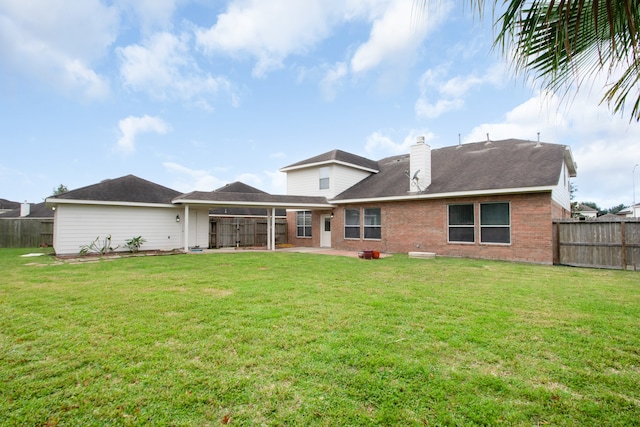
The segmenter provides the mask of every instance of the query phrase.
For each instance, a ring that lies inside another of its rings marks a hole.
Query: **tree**
[[[56,196],[69,191],[67,187],[65,185],[61,184],[58,187],[53,189],[53,196]]]
[[[624,114],[624,108],[629,100],[632,104],[630,120],[640,121],[640,0],[514,0],[492,1],[494,14],[498,6],[504,5],[504,11],[494,24],[497,31],[494,43],[512,63],[516,72],[533,75],[534,79],[540,80],[545,88],[553,92],[561,91],[568,92],[573,84],[578,91],[588,77],[607,72],[607,89],[601,103],[606,102],[613,112]],[[470,0],[471,5],[482,17],[485,7],[485,0]],[[431,0],[414,0],[419,8],[425,10]]]

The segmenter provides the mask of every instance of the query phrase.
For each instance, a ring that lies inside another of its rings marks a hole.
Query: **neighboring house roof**
[[[234,207],[225,207],[221,208],[212,209],[208,212],[213,215],[222,216],[267,216],[267,210],[262,208]],[[236,181],[214,190],[214,192],[234,193],[255,194],[267,194],[266,192],[238,181]],[[276,216],[286,216],[286,210],[282,209],[276,209]]]
[[[428,188],[419,193],[410,194],[424,196],[469,193],[475,194],[494,191],[498,192],[513,189],[550,189],[558,184],[563,162],[567,161],[568,146],[511,139],[507,140],[472,143],[431,150],[431,183]],[[363,199],[405,197],[409,196],[410,181],[406,174],[409,169],[409,154],[385,158],[377,162],[380,167],[380,172],[370,176],[336,196],[332,201],[359,200]],[[569,170],[571,176],[575,176],[575,166],[569,153],[568,159],[571,159]]]
[[[18,209],[20,208],[20,204],[19,202],[15,202],[4,199],[0,199],[0,210],[7,210]]]
[[[52,209],[46,206],[45,202],[34,204],[30,204],[30,214],[22,218],[54,218],[54,213]],[[14,209],[3,214],[0,214],[0,218],[21,218],[21,208],[19,203],[18,208]]]
[[[47,203],[61,203],[74,200],[106,202],[120,202],[154,204],[170,204],[172,200],[182,193],[143,179],[133,175],[127,175],[122,177],[113,179],[106,179],[97,184],[92,185],[73,190],[67,192],[47,199]]]
[[[279,169],[283,172],[326,164],[336,163],[349,165],[361,169],[377,172],[379,169],[378,162],[353,154],[340,150],[333,150]]]

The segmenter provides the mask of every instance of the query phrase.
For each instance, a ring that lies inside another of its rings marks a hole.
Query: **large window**
[[[311,211],[296,211],[296,237],[312,237],[312,225],[311,221],[312,217]]]
[[[509,203],[484,203],[480,205],[480,225],[481,243],[491,243],[510,244],[510,207]]]
[[[449,242],[454,242],[471,243],[475,242],[475,231],[474,208],[474,204],[460,204],[456,205],[448,205],[448,216],[449,234],[448,238]]]
[[[319,189],[321,190],[330,188],[330,168],[328,167],[322,167],[320,168],[319,169]]]
[[[381,208],[364,208],[364,239],[381,239]]]
[[[360,209],[345,209],[345,213],[344,236],[347,239],[360,239]]]

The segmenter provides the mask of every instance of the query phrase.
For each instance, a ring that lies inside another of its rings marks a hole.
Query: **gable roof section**
[[[280,169],[281,172],[289,171],[328,164],[341,164],[359,169],[366,170],[372,172],[378,172],[379,169],[378,162],[353,154],[340,150],[336,149],[293,164]]]
[[[409,170],[409,155],[389,157],[378,161],[380,172],[372,175],[335,197],[332,201],[339,202],[350,200],[385,198],[436,197],[445,195],[486,194],[528,189],[530,191],[550,190],[558,184],[562,167],[568,147],[561,145],[511,139],[507,140],[472,143],[431,150],[432,183],[427,189],[419,193],[409,193],[410,181],[404,172]],[[575,165],[572,161],[569,172],[575,175]]]
[[[218,192],[226,192],[247,193],[257,193],[268,194],[263,191],[239,181],[227,184],[213,191]]]
[[[53,204],[58,203],[71,203],[74,201],[83,201],[106,202],[114,203],[116,202],[138,204],[170,204],[173,199],[182,193],[143,179],[133,175],[127,175],[119,178],[104,180],[97,184],[92,185],[73,190],[67,192],[47,199],[47,203]]]
[[[209,210],[209,214],[219,216],[231,217],[236,216],[261,217],[267,216],[267,209],[260,208],[238,207],[222,207]],[[214,190],[214,192],[234,193],[255,194],[267,194],[267,193],[254,187],[253,187],[241,182],[237,181]],[[281,217],[286,216],[286,210],[282,209],[278,209],[275,215]]]

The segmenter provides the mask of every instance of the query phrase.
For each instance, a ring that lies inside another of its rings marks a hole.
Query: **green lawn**
[[[0,249],[0,425],[53,426],[154,425],[194,426],[217,425],[403,425],[567,425],[640,425],[640,273],[460,259],[418,260],[399,255],[377,260],[294,253],[238,253],[137,257],[79,263],[61,262],[51,256],[24,258],[19,255],[37,250]]]

